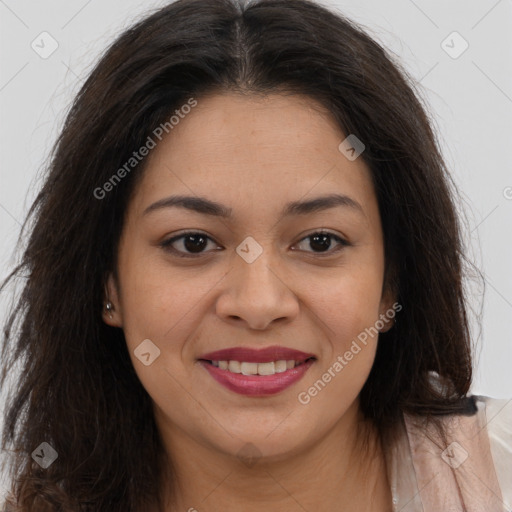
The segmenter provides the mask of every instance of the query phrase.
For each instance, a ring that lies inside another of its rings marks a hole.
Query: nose
[[[261,330],[267,329],[272,322],[289,323],[299,314],[299,302],[294,290],[293,282],[286,282],[286,277],[279,266],[269,256],[270,250],[266,249],[256,260],[249,262],[236,255],[231,271],[226,275],[223,292],[218,298],[216,306],[216,312],[223,320],[239,325],[244,322],[250,329]]]

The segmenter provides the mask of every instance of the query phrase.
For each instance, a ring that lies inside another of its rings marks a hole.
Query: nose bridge
[[[217,313],[226,318],[233,318],[245,320],[253,328],[263,329],[275,319],[290,317],[297,313],[297,302],[294,298],[293,293],[280,276],[270,242],[264,245],[259,243],[252,237],[246,237],[236,249],[236,256],[233,261],[233,267],[230,273],[228,288],[219,300],[217,307]]]
[[[275,280],[279,281],[274,270],[272,268],[275,264],[276,259],[272,253],[272,243],[262,241],[261,245],[254,237],[248,235],[239,245],[236,249],[238,258],[235,258],[235,271],[237,275],[237,279],[241,279],[241,282],[246,291],[265,293],[269,286],[275,288],[276,284]],[[274,293],[278,290],[274,289],[269,293]]]

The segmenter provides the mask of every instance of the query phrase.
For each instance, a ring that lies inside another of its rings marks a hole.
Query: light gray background
[[[349,0],[324,0],[322,4],[334,7],[366,27],[369,33],[397,55],[411,75],[419,82],[423,98],[427,101],[449,166],[465,200],[468,219],[467,233],[469,256],[484,273],[486,286],[482,332],[472,329],[479,343],[473,392],[503,398],[512,397],[512,329],[510,319],[512,315],[512,137],[512,0]],[[167,3],[160,1],[110,0],[47,0],[43,2],[22,0],[0,0],[0,184],[0,280],[5,277],[14,264],[12,254],[21,223],[41,182],[37,173],[48,155],[71,101],[102,51],[121,31],[146,13]],[[51,50],[52,37],[59,46],[48,58],[42,58],[31,46],[41,53]],[[478,312],[482,299],[476,288],[472,308]],[[7,298],[3,297],[0,304],[0,318],[5,318]],[[470,46],[459,56],[465,45]]]

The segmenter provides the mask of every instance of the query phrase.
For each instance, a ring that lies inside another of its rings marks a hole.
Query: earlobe
[[[104,297],[103,301],[102,314],[103,321],[108,325],[115,327],[122,327],[122,321],[117,288],[113,275],[110,273],[107,278],[105,286]]]
[[[390,330],[395,324],[395,320],[394,318],[390,318],[384,313],[385,314],[381,314],[382,321],[384,325],[380,330],[379,328],[379,333],[384,333]]]
[[[386,332],[393,328],[397,323],[397,314],[402,308],[398,301],[399,291],[397,276],[398,274],[395,266],[391,266],[385,273],[383,289],[380,303],[379,316],[382,328],[378,329],[380,333]]]
[[[397,313],[401,308],[398,304],[393,293],[387,293],[381,301],[381,305],[379,313],[380,324],[382,327],[378,329],[380,333],[384,333],[388,331],[396,325],[396,317]]]

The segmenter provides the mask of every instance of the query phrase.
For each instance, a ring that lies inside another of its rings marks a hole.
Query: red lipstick
[[[265,347],[267,348],[254,349],[246,347],[236,347],[212,352],[202,355],[198,359],[213,361],[217,361],[224,360],[229,361],[231,360],[260,363],[281,360],[294,360],[299,362],[303,362],[307,359],[316,356],[313,354],[309,354],[301,351],[279,346]]]
[[[261,397],[279,393],[299,381],[316,360],[315,355],[284,347],[274,346],[262,349],[253,349],[245,347],[237,347],[211,352],[201,356],[198,360],[214,379],[228,389],[240,394],[256,397]],[[271,375],[246,375],[220,368],[212,364],[213,361],[234,361],[250,363],[266,363],[284,360],[289,361],[294,360],[296,366]]]

